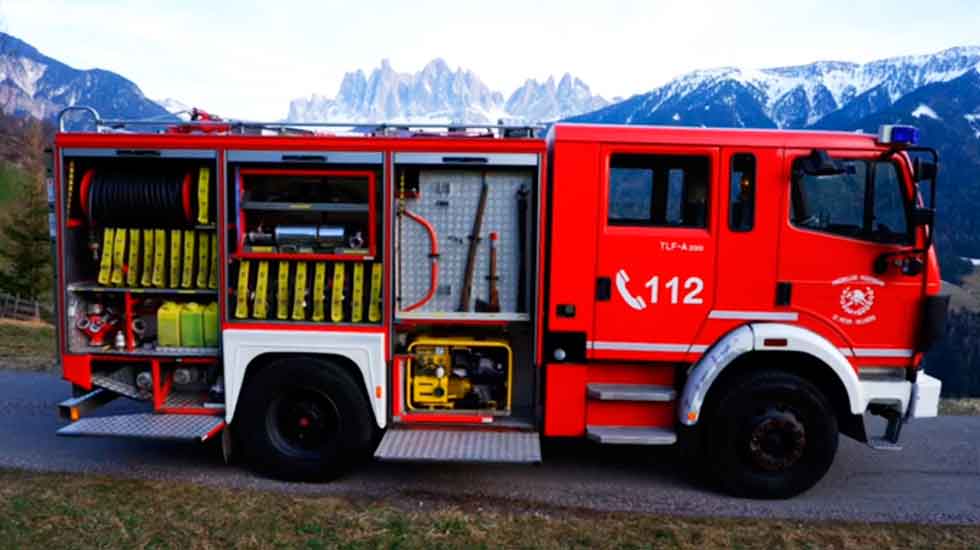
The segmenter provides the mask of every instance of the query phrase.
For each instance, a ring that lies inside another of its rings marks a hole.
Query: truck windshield
[[[792,186],[792,223],[802,228],[882,243],[907,244],[911,242],[908,220],[908,202],[899,170],[892,161],[845,160],[840,161],[844,168],[843,174],[827,175],[806,174],[795,165]]]

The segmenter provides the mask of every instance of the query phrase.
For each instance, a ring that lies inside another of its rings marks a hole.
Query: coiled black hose
[[[190,174],[185,172],[175,173],[153,173],[135,174],[131,172],[116,172],[95,170],[88,188],[88,196],[83,198],[87,203],[87,211],[90,224],[113,227],[173,227],[189,225],[193,221],[189,199],[192,195]]]

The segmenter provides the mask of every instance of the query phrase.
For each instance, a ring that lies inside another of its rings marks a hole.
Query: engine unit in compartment
[[[460,338],[443,338],[423,337],[415,340],[408,347],[410,358],[407,365],[408,408],[415,410],[421,409],[490,410],[497,412],[509,412],[511,404],[512,351],[508,343],[502,340],[483,340]]]

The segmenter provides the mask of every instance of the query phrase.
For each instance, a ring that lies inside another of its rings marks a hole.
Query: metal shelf
[[[172,294],[195,295],[206,295],[217,296],[218,292],[217,289],[181,289],[146,287],[107,287],[95,284],[68,284],[67,290],[75,292],[121,293],[128,292],[134,294]]]
[[[70,350],[71,353],[82,353],[94,355],[112,355],[142,357],[216,357],[220,354],[219,348],[192,347],[159,347],[151,349],[137,348],[131,351],[125,350],[119,350],[109,347],[78,346],[78,348]]]
[[[311,203],[289,202],[257,201],[247,200],[241,203],[241,209],[246,210],[279,211],[288,211],[292,212],[301,211],[309,211],[343,213],[369,213],[369,205],[365,203]]]
[[[505,312],[499,313],[457,312],[396,312],[396,320],[439,321],[460,321],[483,322],[526,322],[530,320],[529,314],[525,313],[509,313]]]

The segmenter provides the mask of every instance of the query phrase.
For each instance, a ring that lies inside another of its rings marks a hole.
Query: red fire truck
[[[541,461],[540,438],[587,438],[599,444],[677,445],[729,493],[759,497],[789,497],[811,487],[829,470],[841,433],[878,449],[897,449],[901,427],[909,418],[936,416],[940,382],[921,371],[923,352],[942,334],[947,304],[932,243],[937,156],[911,127],[886,126],[877,134],[554,124],[541,139],[538,128],[494,125],[447,127],[237,122],[196,113],[191,122],[102,120],[92,109],[71,108],[92,115],[94,130],[56,135],[52,178],[57,258],[59,347],[63,373],[75,395],[61,404],[65,436],[120,436],[201,441],[215,439],[261,474],[288,479],[331,479],[363,460],[535,463]],[[119,395],[134,401],[125,408],[96,409]]]

